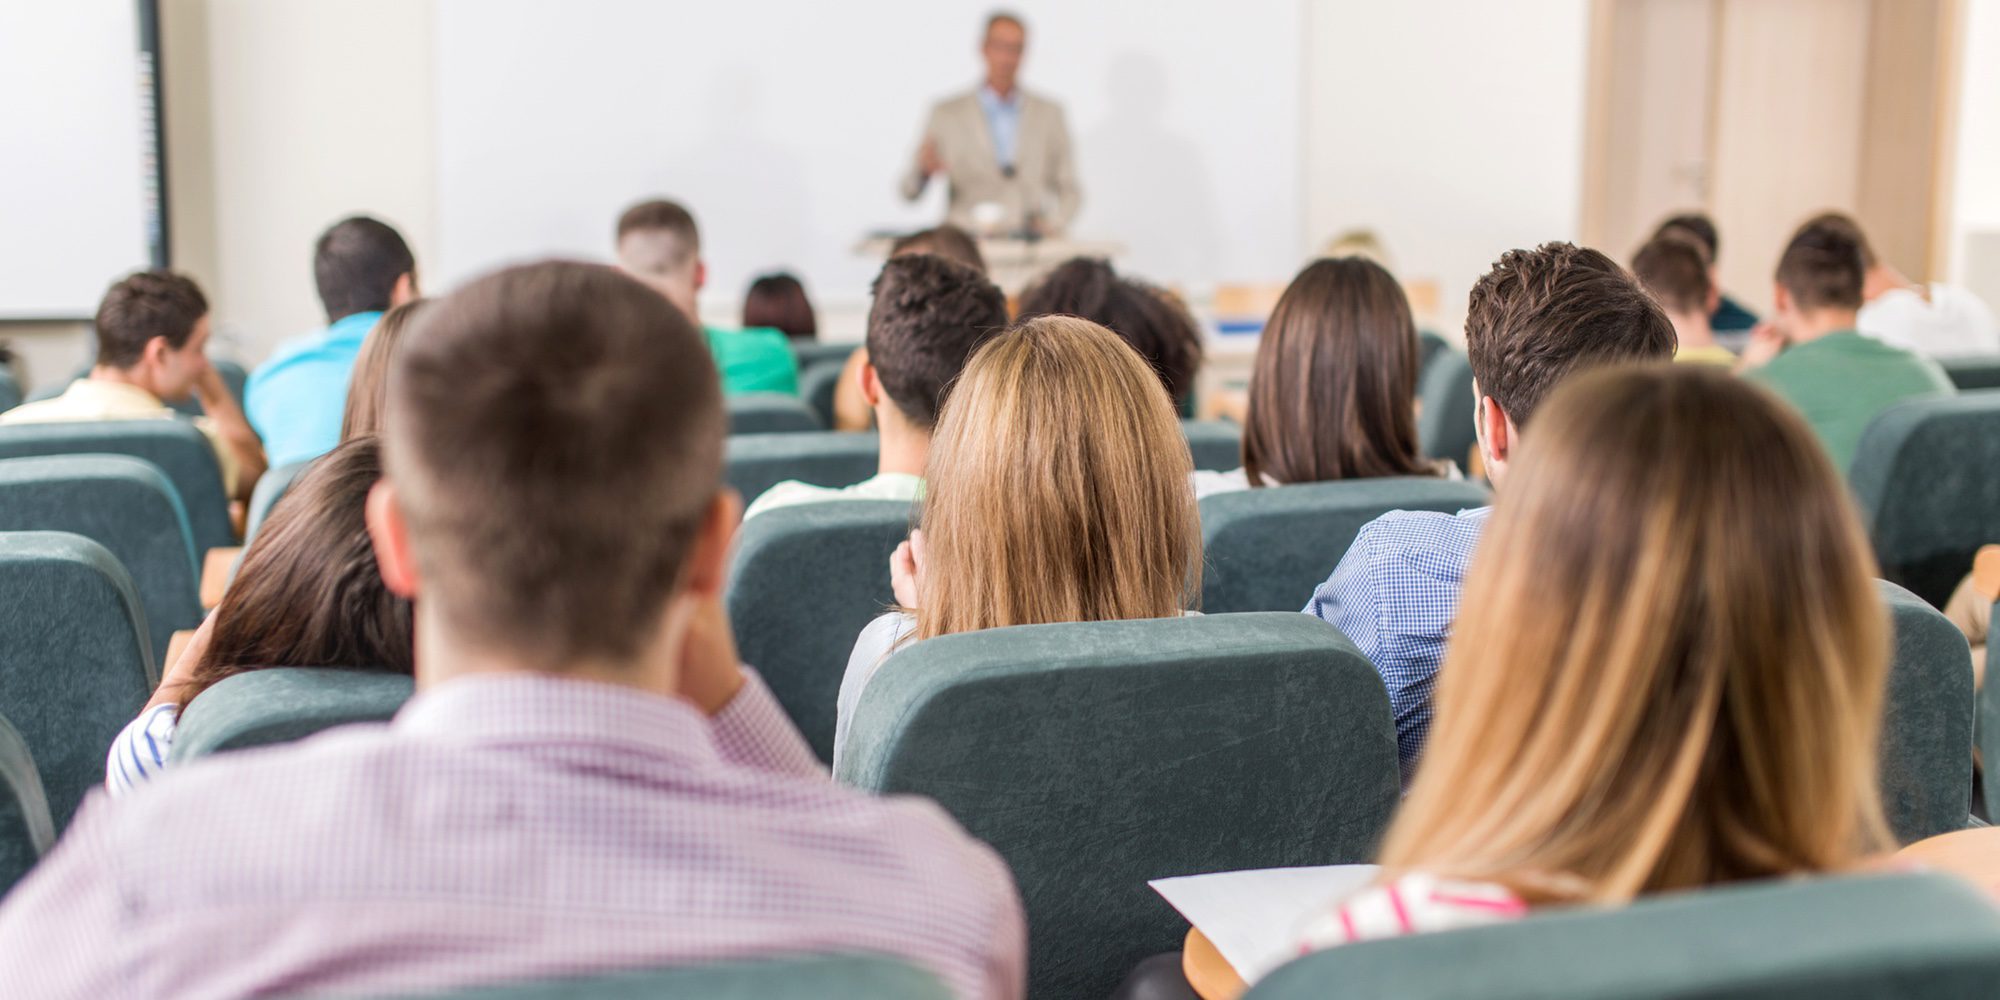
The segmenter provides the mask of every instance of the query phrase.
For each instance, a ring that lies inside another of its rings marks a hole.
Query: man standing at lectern
[[[1021,90],[1017,77],[1025,48],[1025,24],[1018,15],[999,11],[988,18],[981,50],[986,66],[986,80],[973,92],[940,101],[932,110],[912,165],[900,185],[905,200],[916,200],[933,177],[942,175],[949,186],[948,222],[978,233],[1030,233],[1047,237],[1064,233],[1080,202],[1065,117],[1059,103]]]

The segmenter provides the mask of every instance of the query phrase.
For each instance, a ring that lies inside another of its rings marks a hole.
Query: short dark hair
[[[1481,395],[1494,399],[1517,427],[1525,427],[1534,411],[1558,384],[1575,372],[1610,363],[1672,359],[1677,346],[1676,332],[1659,304],[1612,260],[1600,252],[1565,242],[1548,242],[1532,250],[1509,250],[1476,284],[1469,297],[1466,332],[1469,359]]]
[[[394,228],[369,216],[354,216],[335,223],[320,236],[315,246],[314,271],[317,290],[329,322],[359,313],[383,311],[390,307],[396,283],[402,276],[415,274],[415,259],[405,240]]]
[[[186,345],[200,319],[210,311],[203,292],[190,278],[165,270],[149,270],[132,274],[107,289],[94,319],[98,344],[97,365],[117,369],[130,369],[142,359],[147,344],[155,337],[163,337],[171,348],[178,350]]]
[[[1796,231],[1782,255],[1776,271],[1776,280],[1789,294],[1800,310],[1833,309],[1858,310],[1863,303],[1867,264],[1858,228],[1843,217],[1819,217],[1807,222]]]
[[[929,254],[912,254],[888,259],[874,283],[866,336],[868,355],[886,394],[914,425],[926,429],[934,427],[955,382],[974,351],[1008,326],[1005,295],[978,271],[943,257]]]
[[[1859,246],[1864,267],[1871,269],[1877,265],[1878,260],[1862,226],[1854,217],[1840,212],[1828,211],[1815,216],[1806,223],[1804,227],[1825,228],[1844,234],[1853,240]]]
[[[1118,275],[1107,261],[1095,258],[1075,258],[1058,265],[1022,295],[1019,318],[1023,320],[1043,315],[1070,315],[1088,319],[1113,331],[1135,349],[1152,367],[1178,407],[1190,393],[1203,356],[1201,333],[1191,315],[1162,289]]]
[[[1632,270],[1638,281],[1671,313],[1707,315],[1709,298],[1714,289],[1704,248],[1678,229],[1657,236],[1640,249],[1633,259]]]
[[[630,659],[648,642],[682,574],[694,540],[720,488],[725,421],[719,378],[702,335],[677,308],[642,283],[609,267],[570,262],[548,262],[509,268],[474,281],[424,308],[391,366],[384,463],[408,526],[411,549],[426,586],[420,597],[456,628],[556,672],[581,658]]]
[[[1704,213],[1691,212],[1672,215],[1664,220],[1654,232],[1654,238],[1677,231],[1692,239],[1703,247],[1709,265],[1713,265],[1719,255],[1719,233],[1712,219]]]
[[[891,246],[890,256],[894,257],[914,253],[930,253],[954,260],[984,274],[987,268],[976,240],[964,230],[954,225],[946,224],[909,234],[897,239]]]
[[[664,199],[651,199],[634,204],[623,212],[618,220],[614,240],[621,240],[633,232],[663,231],[672,234],[680,244],[682,257],[699,253],[700,241],[698,226],[692,213],[679,203]]]
[[[794,340],[812,340],[816,337],[817,325],[813,307],[801,281],[792,274],[782,272],[757,277],[748,288],[743,309],[742,322],[746,328],[767,327],[779,330]]]

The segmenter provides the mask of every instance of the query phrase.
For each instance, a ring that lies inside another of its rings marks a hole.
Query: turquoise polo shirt
[[[383,314],[371,311],[345,316],[321,331],[285,342],[250,376],[245,389],[245,414],[262,439],[271,469],[306,461],[331,451],[338,443],[352,370],[365,337]]]
[[[757,327],[734,331],[704,326],[705,338],[716,363],[726,397],[747,393],[782,393],[796,396],[799,392],[797,358],[788,338],[776,329]]]

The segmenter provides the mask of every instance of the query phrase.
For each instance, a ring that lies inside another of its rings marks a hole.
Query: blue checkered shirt
[[[1491,508],[1483,507],[1449,515],[1433,512],[1392,511],[1364,526],[1329,579],[1317,588],[1304,613],[1314,614],[1343,631],[1372,662],[1385,683],[1396,724],[1403,782],[1407,788],[1425,744],[1432,719],[1432,696],[1465,573]]]

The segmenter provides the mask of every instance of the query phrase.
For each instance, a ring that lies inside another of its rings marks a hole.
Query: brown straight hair
[[[382,414],[385,408],[389,370],[407,328],[426,300],[418,299],[393,308],[382,316],[368,334],[359,352],[350,382],[340,435],[342,441],[382,434]]]
[[[1707,366],[1659,366],[1593,372],[1560,388],[1523,444],[1473,561],[1437,691],[1434,737],[1382,851],[1384,868],[1506,884],[1530,902],[1621,902],[1651,892],[1847,867],[1890,843],[1877,796],[1876,750],[1890,642],[1887,618],[1872,584],[1876,566],[1844,483],[1802,419],[1767,392]]]
[[[1178,420],[1159,378],[1119,337],[1095,323],[1073,317],[1050,316],[1023,322],[982,347],[968,365],[937,428],[930,451],[922,513],[927,567],[920,586],[915,639],[1010,625],[1168,617],[1179,615],[1199,589],[1200,527],[1190,480],[1192,461]]]
[[[1810,219],[1796,231],[1782,254],[1775,276],[1777,283],[1784,287],[1800,310],[1837,309],[1857,310],[1862,306],[1870,254],[1859,226],[1845,216],[1829,213]]]
[[[1261,487],[1266,476],[1286,484],[1393,476],[1434,475],[1437,471],[1421,457],[1415,417],[1419,348],[1416,328],[1403,289],[1383,267],[1361,257],[1320,260],[1303,269],[1281,296],[1258,345],[1242,447],[1243,466],[1251,487]]]

